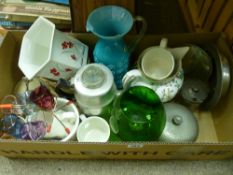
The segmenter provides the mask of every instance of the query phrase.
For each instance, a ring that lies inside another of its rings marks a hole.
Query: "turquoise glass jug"
[[[109,68],[113,72],[114,80],[118,88],[122,88],[122,79],[124,75],[128,70],[129,64],[129,58],[131,53],[139,42],[143,36],[145,32],[147,27],[146,22],[141,16],[137,16],[133,18],[129,11],[124,8],[118,6],[112,5],[106,5],[108,6],[103,6],[96,9],[91,12],[88,17],[86,25],[86,31],[91,32],[99,38],[96,44],[93,52],[94,62],[103,64]],[[123,38],[133,27],[134,21],[138,21],[142,22],[142,27],[139,33],[130,46],[126,45]]]

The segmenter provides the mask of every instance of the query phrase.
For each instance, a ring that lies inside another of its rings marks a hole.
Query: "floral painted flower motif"
[[[170,81],[160,85],[154,85],[154,89],[156,93],[157,93],[160,98],[162,102],[167,102],[172,100],[176,95],[179,91],[183,84],[184,77],[183,72],[183,70],[180,70],[177,74],[174,79]]]
[[[67,42],[65,41],[61,44],[62,48],[63,49],[67,49],[68,47]]]
[[[61,44],[62,48],[62,49],[73,48],[74,44],[70,41],[65,41]]]
[[[70,68],[65,68],[65,72],[71,72],[73,70]]]
[[[71,48],[73,48],[74,44],[73,43],[69,41],[68,43],[68,47]]]
[[[76,55],[72,54],[71,56],[70,54],[71,60],[72,58],[75,62],[77,59]]]
[[[60,72],[55,68],[51,68],[50,70],[51,71],[49,72],[55,76],[60,76]]]
[[[59,72],[55,72],[54,74],[53,72],[54,76],[60,76],[60,73]]]
[[[51,68],[50,70],[50,74],[51,73],[57,72],[57,69],[55,68]]]

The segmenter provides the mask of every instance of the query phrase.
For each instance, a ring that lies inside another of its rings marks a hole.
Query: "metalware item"
[[[200,47],[196,45],[190,45],[190,48],[188,52],[184,57],[182,60],[182,67],[184,71],[185,77],[188,77],[192,79],[198,79],[204,81],[208,81],[212,73],[213,65],[212,60],[208,53],[203,49]]]
[[[227,92],[229,88],[231,79],[230,66],[228,61],[226,57],[220,53],[220,52],[217,47],[213,44],[204,44],[206,45],[202,45],[202,47],[211,57],[213,61],[213,72],[211,76],[209,81],[211,89],[207,99],[205,101],[202,106],[202,108],[207,110],[212,109]]]
[[[109,68],[101,64],[92,63],[85,66],[80,69],[76,74],[74,79],[75,95],[76,100],[82,111],[84,113],[87,115],[97,115],[105,117],[110,117],[111,110],[111,105],[114,98],[116,94],[116,87],[114,83],[114,80],[113,75]]]
[[[181,89],[181,95],[184,101],[189,105],[194,106],[198,106],[203,103],[208,96],[209,90],[208,82],[199,80],[200,79],[189,79],[185,81]]]

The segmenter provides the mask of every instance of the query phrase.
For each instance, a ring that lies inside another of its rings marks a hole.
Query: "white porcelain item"
[[[82,121],[78,128],[77,133],[77,140],[80,142],[107,142],[110,136],[110,129],[109,125],[103,118],[96,116],[91,116],[87,118],[86,117],[86,116],[82,114],[80,117]]]
[[[171,52],[166,48],[167,46],[167,39],[165,38],[164,37],[161,41],[159,46],[155,46],[147,48],[141,55],[140,62],[141,65],[140,66],[144,74],[148,77],[154,80],[162,80],[170,76],[174,69],[175,63],[174,57],[173,56]]]
[[[141,86],[145,86],[154,90],[159,97],[162,103],[163,102],[167,102],[172,100],[177,94],[181,88],[183,84],[184,78],[183,70],[182,69],[178,72],[174,78],[167,82],[161,83],[156,83],[144,77],[140,70],[136,69],[130,70],[132,71],[127,72],[123,78],[123,87],[125,88],[139,85]]]
[[[53,122],[52,122],[50,131],[46,133],[45,137],[46,139],[59,138],[61,142],[65,142],[71,140],[75,140],[76,138],[76,134],[79,123],[79,112],[77,108],[74,103],[69,103],[71,104],[66,105],[69,101],[66,99],[62,98],[58,98],[54,114],[57,116],[55,118],[53,115]],[[66,131],[66,128],[68,128],[70,132],[71,133],[67,133]]]
[[[19,58],[18,66],[27,78],[30,80],[36,76],[39,76],[55,80],[62,78],[67,79],[71,78],[79,68],[83,65],[87,64],[88,47],[84,44],[78,40],[59,31],[55,29],[55,24],[40,15],[25,34],[23,37]]]
[[[193,113],[186,107],[177,103],[176,103],[170,102],[172,103],[166,103],[165,102],[164,107],[166,114],[166,123],[163,131],[159,139],[159,141],[167,142],[171,142],[175,143],[180,142],[193,142],[197,139],[199,131],[199,128],[197,120]]]
[[[184,74],[182,68],[171,81],[165,83],[159,84],[154,84],[153,88],[154,90],[160,98],[162,102],[167,102],[172,100],[177,94],[181,88],[183,84],[184,80]]]

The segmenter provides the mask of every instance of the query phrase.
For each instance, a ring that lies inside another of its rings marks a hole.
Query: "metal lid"
[[[108,104],[113,98],[115,96],[116,90],[115,86],[112,72],[105,66],[101,64],[92,63],[84,66],[80,69],[78,71],[76,74],[74,79],[75,95],[76,98],[78,103],[83,105],[84,106],[96,106]]]
[[[95,65],[90,65],[92,66],[88,66],[83,72],[81,76],[81,80],[83,84],[86,88],[95,89],[95,88],[99,88],[103,85],[105,78],[106,80],[106,76],[104,72],[104,71]]]
[[[175,103],[166,103],[165,102],[164,107],[166,114],[166,122],[165,127],[159,139],[160,141],[169,142],[180,142],[195,141],[198,135],[198,124],[196,119],[192,112],[187,108],[185,106]]]
[[[207,83],[204,82],[200,80],[190,79],[184,82],[181,92],[182,97],[187,103],[192,104],[200,104],[204,102],[204,101],[207,97],[209,92],[209,88],[207,84]]]

